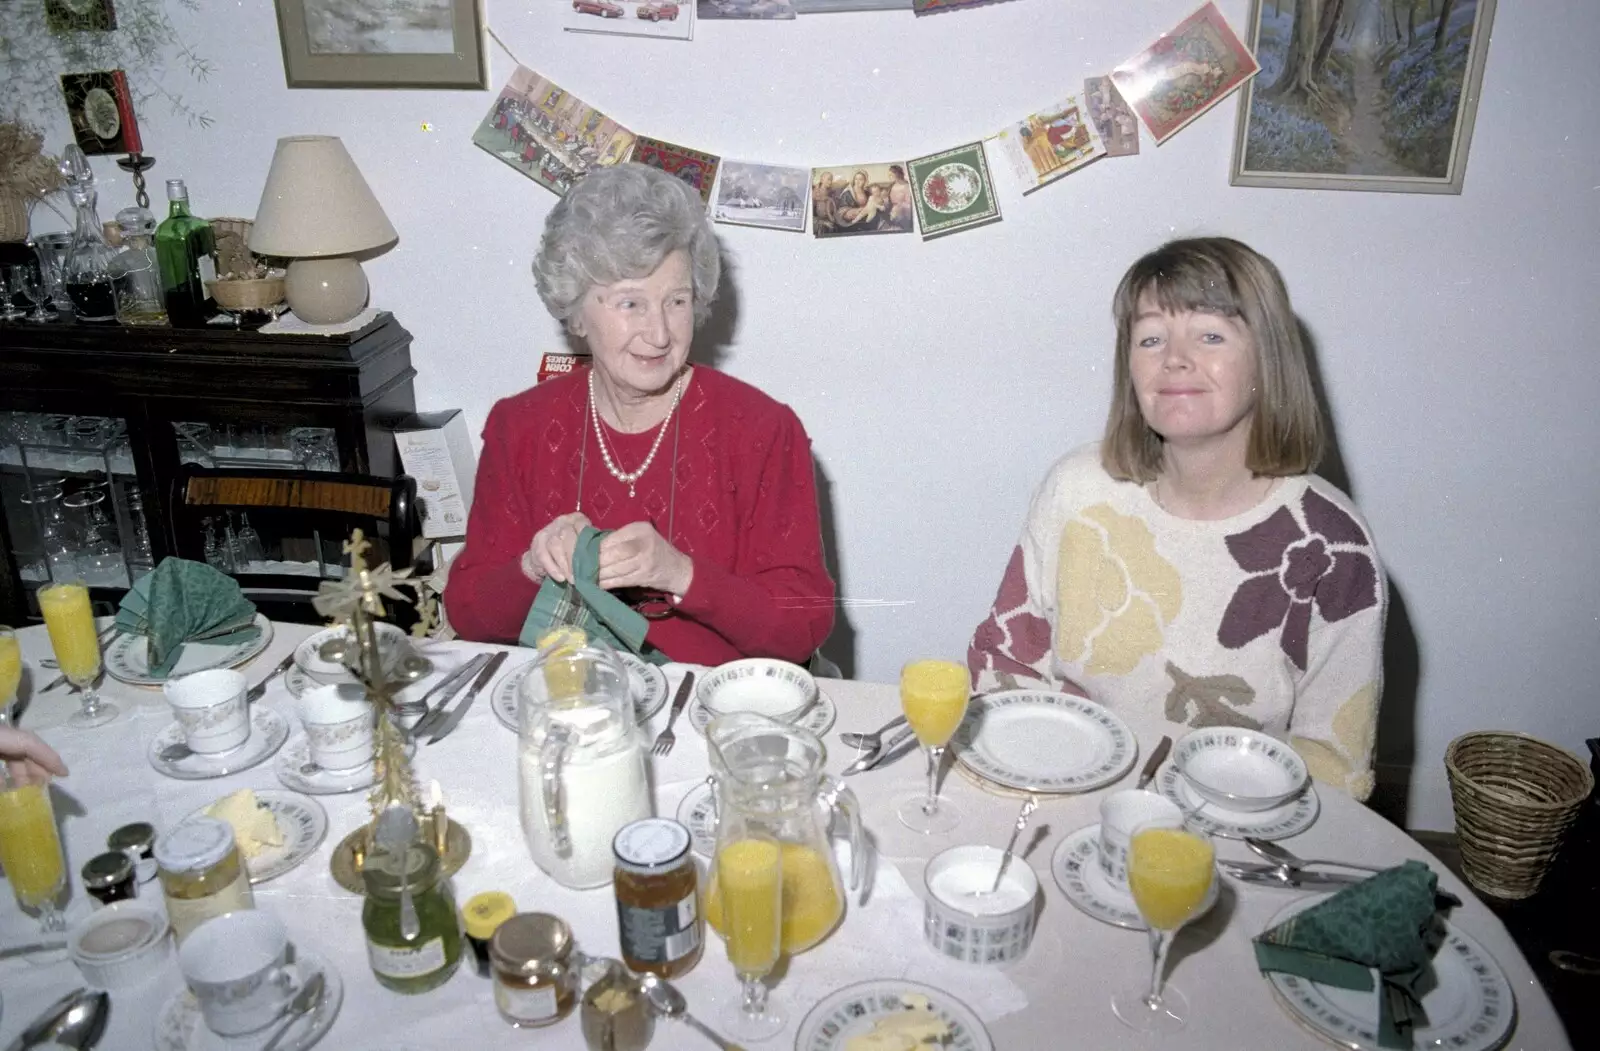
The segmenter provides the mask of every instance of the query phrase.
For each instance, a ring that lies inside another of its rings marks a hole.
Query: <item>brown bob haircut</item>
[[[1320,461],[1324,448],[1324,426],[1298,324],[1282,277],[1273,263],[1243,243],[1226,237],[1173,240],[1135,262],[1123,277],[1115,293],[1113,309],[1117,332],[1113,395],[1101,452],[1102,466],[1115,479],[1144,483],[1155,480],[1162,465],[1164,439],[1146,424],[1135,393],[1129,363],[1133,327],[1140,298],[1149,291],[1164,312],[1206,312],[1244,323],[1257,345],[1260,390],[1248,440],[1246,466],[1257,476],[1287,476],[1311,472]]]

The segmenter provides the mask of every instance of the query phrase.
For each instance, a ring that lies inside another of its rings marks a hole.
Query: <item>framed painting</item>
[[[290,88],[448,88],[487,89],[488,75],[481,0],[275,0],[287,83]]]
[[[1246,89],[1239,107],[1231,177],[1232,185],[1425,193],[1461,193],[1495,9],[1495,0],[1252,0],[1249,39],[1262,71]]]

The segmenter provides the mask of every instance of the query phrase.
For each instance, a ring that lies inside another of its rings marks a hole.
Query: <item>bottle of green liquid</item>
[[[190,215],[186,185],[182,179],[170,179],[166,184],[170,206],[169,215],[156,230],[156,252],[167,314],[171,324],[176,327],[202,327],[219,311],[208,290],[208,283],[216,278],[214,233],[209,221]]]

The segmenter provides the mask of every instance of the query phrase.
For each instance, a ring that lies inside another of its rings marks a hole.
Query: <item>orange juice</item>
[[[907,665],[901,674],[900,693],[903,711],[919,742],[925,747],[935,748],[945,746],[965,716],[969,693],[968,674],[966,668],[952,662],[935,660],[922,660]]]
[[[39,590],[37,596],[60,670],[75,685],[84,685],[98,677],[101,666],[101,657],[95,624],[87,587],[81,584],[58,584]]]
[[[0,634],[0,707],[15,698],[20,679],[22,666],[19,643],[14,634]]]
[[[1215,871],[1214,849],[1210,843],[1181,829],[1148,828],[1136,833],[1130,841],[1128,870],[1130,889],[1141,916],[1153,927],[1162,930],[1173,930],[1183,925],[1200,907],[1210,891]]]
[[[781,901],[782,895],[781,854],[777,843],[745,838],[725,845],[718,852],[716,862],[718,882],[726,898],[725,931],[729,960],[740,975],[764,975],[776,964],[781,944]]]
[[[18,902],[25,907],[34,908],[56,897],[64,885],[64,866],[62,850],[50,803],[47,786],[35,784],[0,792],[0,861]]]
[[[844,912],[843,901],[828,860],[813,849],[797,843],[782,843],[781,848],[782,892],[782,949],[791,955],[803,952],[821,942],[838,923]],[[716,871],[712,871],[706,893],[705,912],[708,924],[726,937]]]

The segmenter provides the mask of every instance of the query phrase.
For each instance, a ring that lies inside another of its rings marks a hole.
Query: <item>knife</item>
[[[428,731],[439,721],[443,708],[490,659],[490,654],[480,652],[452,671],[425,693],[419,700],[398,705],[402,716],[420,708],[423,713],[411,727],[409,734],[413,738]],[[431,708],[429,702],[438,697],[438,705]]]
[[[1371,875],[1358,875],[1347,873],[1328,873],[1299,871],[1287,871],[1277,866],[1224,861],[1218,864],[1225,873],[1244,882],[1265,884],[1287,888],[1304,888],[1351,885],[1368,879]]]
[[[1154,778],[1162,764],[1170,753],[1173,743],[1172,737],[1164,735],[1152,753],[1142,769],[1136,784],[1136,789],[1144,789]]]
[[[475,700],[478,694],[493,678],[508,656],[508,651],[503,650],[496,653],[483,668],[468,690],[465,696],[443,719],[443,723],[433,734],[428,741],[429,745],[438,743],[452,732]]]
[[[292,650],[262,681],[249,689],[246,695],[247,704],[255,702],[263,696],[268,685],[271,681],[286,672],[290,666],[294,664],[294,654]]]

